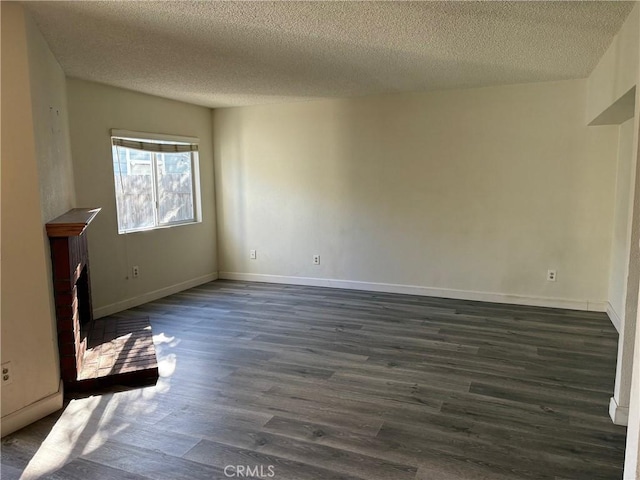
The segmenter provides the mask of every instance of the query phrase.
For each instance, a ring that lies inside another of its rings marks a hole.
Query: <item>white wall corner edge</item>
[[[63,383],[60,379],[58,390],[52,394],[24,407],[1,418],[0,423],[1,436],[3,437],[16,431],[41,419],[50,414],[59,410],[63,407],[64,393]]]
[[[461,290],[436,288],[412,285],[394,284],[318,278],[234,272],[219,272],[218,278],[222,279],[298,285],[324,287],[404,294],[465,300],[532,306],[602,312],[606,311],[608,302],[604,301],[578,300],[547,297],[541,297]]]
[[[609,301],[608,303],[607,301],[606,312],[611,322],[616,329],[618,333],[620,333],[620,329],[622,324],[622,322],[621,318]]]
[[[627,426],[628,422],[629,414],[629,407],[620,406],[615,398],[616,397],[611,397],[609,407],[609,414],[614,424],[623,426]]]
[[[219,274],[215,272],[166,287],[145,293],[138,296],[100,307],[94,309],[94,318],[100,318],[144,304],[200,285],[216,280]]]

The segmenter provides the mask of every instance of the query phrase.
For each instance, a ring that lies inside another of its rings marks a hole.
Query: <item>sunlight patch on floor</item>
[[[20,480],[35,480],[56,471],[77,457],[87,455],[100,448],[109,440],[122,436],[131,425],[133,420],[154,422],[157,403],[153,397],[168,390],[168,385],[152,387],[93,396],[73,400],[68,404],[37,452],[29,462]]]

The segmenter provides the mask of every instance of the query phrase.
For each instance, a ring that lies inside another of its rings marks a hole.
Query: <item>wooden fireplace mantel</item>
[[[94,218],[100,212],[101,208],[75,208],[45,224],[48,237],[64,237],[77,236],[81,235]]]

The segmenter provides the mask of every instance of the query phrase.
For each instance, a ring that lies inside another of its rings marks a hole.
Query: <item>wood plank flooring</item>
[[[625,429],[611,423],[607,411],[615,373],[617,333],[604,314],[309,287],[216,281],[119,314],[113,318],[151,318],[161,377],[156,386],[70,400],[63,410],[2,440],[2,478],[103,479],[182,479],[273,478],[277,480],[394,480],[619,479],[622,475]]]

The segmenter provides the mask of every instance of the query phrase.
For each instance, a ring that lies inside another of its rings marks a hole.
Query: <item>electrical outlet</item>
[[[251,251],[250,249],[250,259],[254,260],[257,259],[257,254],[256,250],[252,249]]]
[[[11,363],[10,361],[8,362],[2,363],[1,367],[2,369],[2,380],[1,384],[3,387],[11,384],[13,380],[13,375],[12,370]]]
[[[139,275],[139,266],[133,266],[132,269],[132,274],[133,278],[137,278]]]
[[[313,264],[316,265],[320,265],[320,255],[313,255]]]
[[[557,271],[554,269],[549,269],[547,273],[547,279],[548,281],[555,282],[557,279]]]

